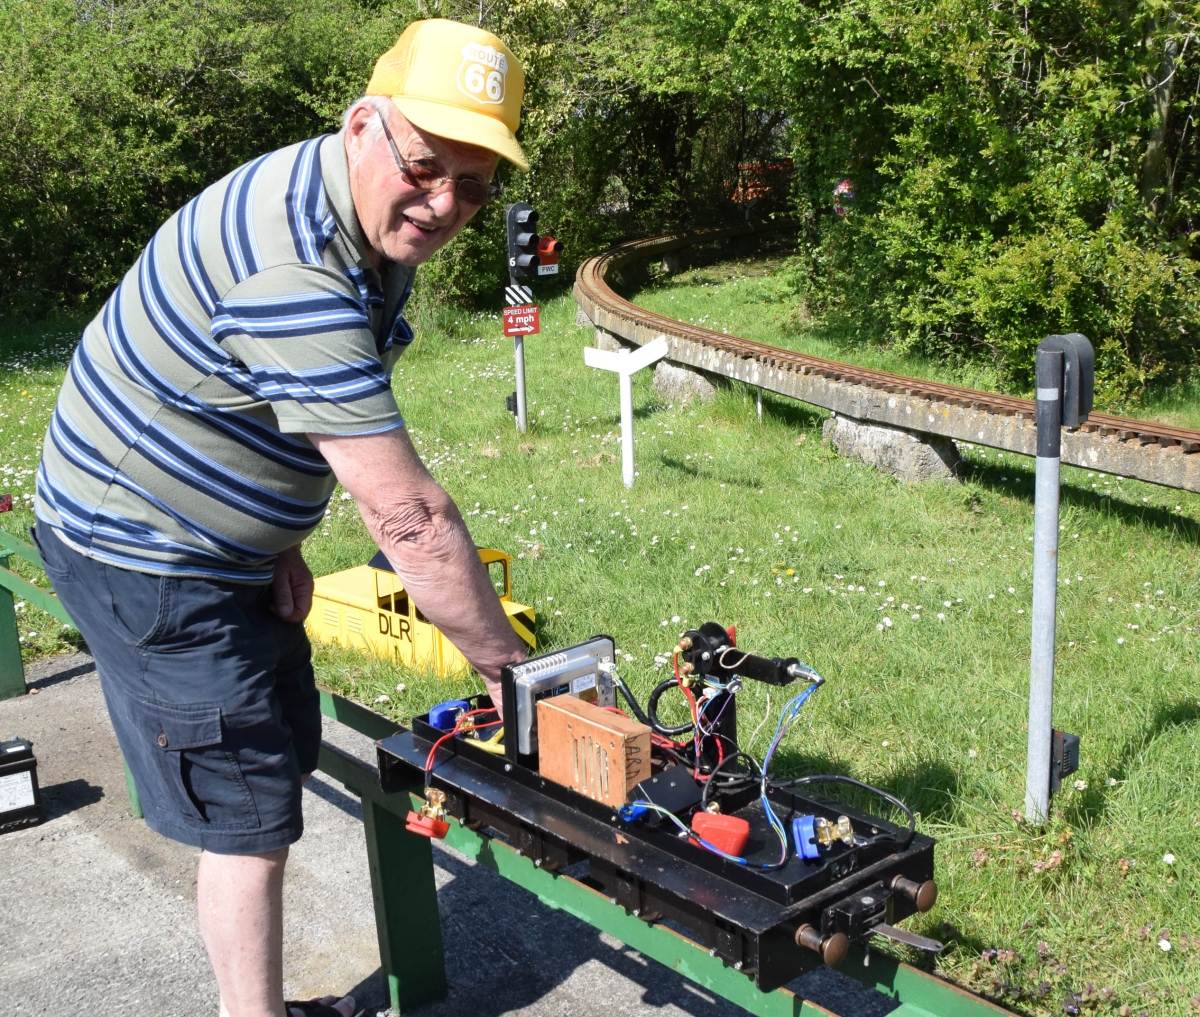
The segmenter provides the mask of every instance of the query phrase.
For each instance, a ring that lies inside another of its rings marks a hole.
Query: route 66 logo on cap
[[[485,104],[502,105],[505,97],[505,80],[508,69],[508,61],[505,55],[490,45],[483,45],[474,42],[462,47],[463,59],[457,73],[457,84],[459,89],[470,98]]]

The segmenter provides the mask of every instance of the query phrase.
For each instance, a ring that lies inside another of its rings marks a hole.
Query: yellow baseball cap
[[[395,45],[379,58],[365,93],[390,97],[409,122],[433,135],[489,149],[526,171],[530,165],[515,138],[525,83],[522,66],[501,39],[479,28],[444,19],[414,21],[405,30]]]

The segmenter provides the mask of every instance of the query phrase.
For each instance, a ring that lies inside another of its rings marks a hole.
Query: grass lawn
[[[541,646],[557,648],[602,631],[617,637],[625,677],[642,696],[664,675],[665,656],[683,628],[711,619],[737,626],[742,646],[767,655],[798,655],[826,676],[776,758],[780,773],[840,771],[891,788],[920,810],[920,828],[938,838],[939,904],[909,926],[948,941],[940,971],[1033,1013],[1063,1013],[1065,1003],[1105,1013],[1193,1016],[1200,1005],[1200,792],[1198,643],[1200,498],[1076,469],[1064,469],[1056,725],[1083,736],[1079,782],[1054,799],[1054,821],[1039,833],[1013,819],[1023,800],[1032,528],[1032,460],[964,447],[972,469],[963,483],[909,486],[833,454],[820,441],[821,412],[767,396],[760,424],[750,391],[734,386],[708,405],[668,406],[655,396],[645,371],[634,382],[639,479],[631,492],[620,484],[617,379],[583,367],[581,347],[591,340],[568,297],[545,305],[542,334],[527,341],[531,433],[518,436],[503,401],[512,388],[512,351],[494,316],[449,315],[425,325],[395,374],[394,388],[425,462],[463,508],[476,541],[514,554],[514,596],[537,608]],[[0,421],[0,464],[14,492],[27,493],[66,349],[58,328],[40,355],[35,332],[9,332]],[[321,681],[402,720],[479,683],[469,678],[449,682],[327,647],[316,655]],[[317,574],[363,563],[373,551],[351,502],[336,495],[325,523],[305,547]],[[694,320],[743,303],[759,283],[737,278],[727,290],[696,283],[659,288],[675,315]],[[761,755],[784,697],[752,683],[739,696],[747,747]],[[72,636],[27,609],[21,621],[30,654],[65,649]],[[24,500],[0,524],[19,534],[32,520]],[[731,330],[760,337],[730,316]]]
[[[956,384],[988,391],[1005,391],[997,371],[985,362],[954,366],[939,361],[847,340],[808,316],[787,279],[786,252],[735,259],[687,270],[671,276],[661,276],[630,298],[650,310],[715,330],[825,358],[907,376]],[[1139,405],[1132,408],[1115,408],[1114,412],[1183,427],[1200,428],[1200,384],[1194,383],[1165,390],[1151,390]],[[1032,398],[1032,390],[1010,393]]]

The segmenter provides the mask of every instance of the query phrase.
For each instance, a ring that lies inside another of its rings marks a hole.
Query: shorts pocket
[[[29,533],[42,561],[43,570],[56,589],[65,584],[76,581],[75,575],[63,553],[63,546],[59,538],[41,523],[30,528]]]
[[[147,733],[154,744],[158,764],[176,807],[185,819],[213,830],[245,830],[260,827],[259,815],[236,755],[225,744],[221,709],[217,706],[196,704],[176,705],[154,703],[144,705],[151,723]]]
[[[175,581],[169,577],[121,569],[105,564],[101,565],[113,618],[119,630],[123,630],[129,642],[140,650],[153,640],[165,629],[170,614],[172,588]]]

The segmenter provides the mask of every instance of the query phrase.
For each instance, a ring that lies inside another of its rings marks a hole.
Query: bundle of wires
[[[650,695],[646,711],[642,708],[620,677],[615,668],[611,668],[609,672],[615,687],[626,701],[638,721],[651,728],[651,741],[654,747],[679,764],[694,770],[694,762],[685,755],[691,743],[675,741],[674,735],[684,734],[693,730],[693,724],[686,724],[676,727],[668,727],[659,721],[655,712],[658,700],[665,690],[676,685],[676,679],[668,679],[660,684]],[[622,711],[614,707],[609,709],[627,715]]]
[[[765,755],[760,770],[760,802],[768,822],[780,840],[781,854],[779,863],[763,867],[774,869],[782,867],[787,862],[788,850],[788,838],[786,828],[775,812],[768,797],[768,791],[770,786],[769,773],[771,761],[791,724],[808,698],[823,684],[825,680],[814,672],[815,681],[789,701],[783,708],[776,731]]]
[[[774,735],[760,766],[755,759],[731,742],[728,753],[721,743],[724,738],[717,729],[722,714],[734,696],[729,695],[711,721],[706,715],[715,698],[707,698],[700,704],[683,680],[678,664],[678,655],[674,655],[674,677],[659,684],[654,690],[644,712],[618,676],[613,672],[614,683],[640,721],[652,727],[652,744],[665,754],[691,769],[695,779],[703,785],[701,808],[706,809],[714,786],[729,789],[757,781],[764,815],[780,842],[780,861],[756,865],[743,858],[727,854],[697,835],[672,813],[648,801],[635,801],[620,809],[621,818],[629,822],[646,810],[665,815],[693,842],[707,850],[736,864],[767,870],[778,869],[787,863],[788,837],[786,828],[774,810],[768,795],[770,788],[787,789],[809,784],[838,783],[866,790],[900,810],[906,815],[908,826],[904,836],[898,839],[889,833],[881,833],[863,843],[885,840],[896,841],[902,849],[910,843],[915,833],[915,815],[903,801],[888,792],[861,781],[839,775],[814,775],[782,780],[770,779],[769,772],[773,757],[807,699],[825,682],[813,668],[802,665],[810,684],[783,707]],[[663,692],[673,686],[680,687],[688,702],[693,722],[674,727],[665,726],[657,717],[657,703]],[[701,773],[699,755],[701,742],[710,738],[716,738],[718,761],[709,773]],[[747,761],[751,768],[742,771],[726,770],[740,759]],[[706,681],[706,686],[720,692],[728,686]],[[692,736],[689,741],[679,742],[668,736],[688,734]]]
[[[677,669],[676,678],[692,709],[693,719],[693,744],[697,762],[693,771],[696,779],[705,783],[700,806],[706,808],[710,790],[725,766],[741,758],[749,762],[757,772],[761,803],[765,816],[780,842],[780,859],[775,863],[751,863],[746,858],[729,854],[700,837],[669,810],[648,801],[638,800],[623,806],[618,813],[623,820],[631,821],[647,810],[666,816],[691,841],[705,849],[733,863],[765,871],[779,869],[787,863],[789,848],[787,831],[771,805],[767,792],[773,785],[768,776],[771,760],[804,703],[825,680],[813,670],[810,685],[790,700],[783,708],[776,730],[761,766],[747,753],[734,746],[733,752],[726,756],[720,746],[720,736],[715,730],[720,714],[710,722],[706,731],[703,725],[703,714],[711,700],[699,708],[688,687],[684,685]],[[699,737],[716,735],[718,742],[718,761],[709,774],[698,773]],[[745,783],[747,777],[745,773],[730,774],[729,784]]]
[[[702,773],[700,760],[702,741],[705,737],[715,738],[717,757],[716,768],[719,768],[725,757],[724,738],[716,730],[717,723],[732,697],[728,695],[721,710],[705,730],[702,723],[704,713],[712,702],[713,698],[706,698],[703,706],[699,705],[689,687],[684,681],[678,664],[678,653],[674,653],[673,660],[675,682],[683,693],[688,702],[692,719],[690,727],[692,734],[693,776],[698,781],[704,782],[711,778],[712,773]],[[711,688],[722,690],[726,687],[716,683],[706,682]]]

